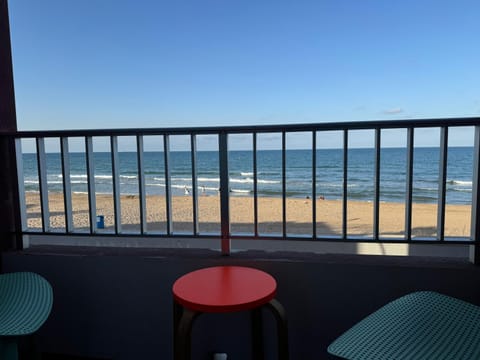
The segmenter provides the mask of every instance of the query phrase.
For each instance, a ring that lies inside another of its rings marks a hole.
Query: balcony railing
[[[130,236],[219,238],[223,253],[230,252],[230,239],[260,239],[440,243],[471,243],[479,240],[478,200],[480,141],[480,118],[328,123],[275,126],[250,126],[190,128],[42,131],[23,131],[1,136],[13,136],[16,140],[18,178],[23,234]],[[469,219],[460,231],[446,231],[448,209],[456,204],[468,208],[465,217]],[[422,202],[431,203],[429,216],[435,218],[428,232],[416,219],[416,205]],[[449,132],[458,130],[471,135],[472,142],[463,151],[449,145]],[[427,152],[415,143],[415,134],[428,128],[437,139]],[[381,208],[390,202],[395,203],[397,223],[394,230],[382,228],[382,218],[390,210]],[[351,209],[358,198],[364,205],[359,211],[366,219],[368,230],[356,228]],[[389,150],[390,143],[381,143],[384,134],[402,137],[404,145],[396,150]],[[133,222],[127,223],[122,216],[127,199],[133,201]],[[461,166],[463,176],[460,180],[450,179],[449,167]],[[218,220],[206,224],[202,221],[205,211],[215,211]],[[301,139],[302,151],[289,148],[289,138]],[[418,183],[431,181],[427,196],[418,190]],[[180,216],[176,212],[186,201],[190,204],[186,208],[190,214]],[[99,197],[110,199],[108,208],[98,208]],[[171,143],[186,140],[182,148],[172,148]],[[297,219],[301,207],[308,214],[307,218]],[[365,143],[362,149],[357,149],[351,139]],[[241,220],[235,222],[233,212],[242,212]],[[153,210],[164,215],[149,220]],[[332,138],[337,139],[335,149],[328,148]],[[204,149],[198,147],[198,141],[210,144]],[[448,197],[457,190],[463,197]],[[235,178],[241,169],[237,164],[243,164],[245,171]],[[232,150],[241,142],[244,150]],[[457,155],[449,163],[449,157],[455,150]],[[273,150],[267,150],[273,141],[269,138],[275,138]],[[266,214],[278,214],[272,221]],[[85,207],[74,206],[76,202],[83,202]],[[459,183],[460,189],[448,189]],[[133,147],[128,154],[122,150]],[[418,161],[417,153],[425,158]],[[270,173],[274,180],[264,177]],[[205,178],[207,166],[209,177]]]

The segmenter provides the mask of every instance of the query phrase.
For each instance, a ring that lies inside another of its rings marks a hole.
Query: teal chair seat
[[[20,272],[16,273],[0,274],[0,359],[17,359],[17,350],[16,337],[21,336],[30,335],[37,331],[49,316],[52,307],[53,299],[53,292],[51,287],[47,280],[37,274],[29,272]]]
[[[412,293],[390,302],[352,327],[332,343],[328,348],[328,352],[339,357],[352,360],[383,360],[420,359],[425,360],[480,359],[480,307],[464,301],[434,292],[425,291]]]

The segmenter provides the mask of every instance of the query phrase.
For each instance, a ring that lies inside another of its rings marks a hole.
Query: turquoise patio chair
[[[373,313],[355,325],[334,341],[328,348],[328,352],[339,357],[352,360],[397,360],[410,359],[435,360],[480,359],[480,307],[461,300],[434,292],[424,291],[409,294],[389,303]]]
[[[52,307],[53,297],[52,289],[47,280],[37,274],[29,272],[19,272],[15,273],[0,274],[0,359],[5,360],[14,360],[18,358],[17,341],[20,336],[30,335],[37,331],[49,316]]]

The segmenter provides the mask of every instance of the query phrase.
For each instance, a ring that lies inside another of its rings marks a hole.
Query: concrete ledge
[[[307,241],[273,240],[232,240],[231,245],[232,253],[254,250],[269,252],[289,252],[323,254],[370,255],[397,256],[411,256],[452,258],[469,260],[471,245],[459,244],[417,243],[383,243],[361,242]],[[25,248],[41,245],[77,246],[128,248],[156,248],[179,249],[207,249],[220,252],[220,240],[215,238],[183,238],[177,237],[173,238],[131,237],[80,236],[70,235],[66,236],[58,235],[54,236],[42,235],[25,235],[24,240]]]

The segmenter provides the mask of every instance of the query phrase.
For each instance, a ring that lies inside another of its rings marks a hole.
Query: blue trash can
[[[103,229],[104,227],[104,216],[102,215],[97,215],[96,218],[97,224],[97,228],[99,229]]]

